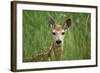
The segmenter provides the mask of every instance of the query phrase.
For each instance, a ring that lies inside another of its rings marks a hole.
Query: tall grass
[[[52,39],[51,35],[51,31],[48,23],[48,19],[50,19],[47,17],[52,16],[54,18],[55,22],[55,23],[62,24],[63,24],[64,20],[63,16],[65,16],[71,19],[72,23],[71,26],[65,34],[64,43],[64,53],[63,60],[77,60],[90,59],[91,57],[91,46],[90,48],[91,44],[90,45],[91,41],[91,32],[90,28],[91,24],[90,22],[91,16],[89,13],[79,13],[63,12],[58,12],[42,11],[37,11],[27,10],[23,10],[23,61],[25,61],[24,59],[31,57],[33,55],[35,55],[41,53],[45,51],[50,47],[51,39]]]

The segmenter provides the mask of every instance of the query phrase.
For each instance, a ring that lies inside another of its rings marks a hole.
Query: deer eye
[[[56,33],[54,32],[51,33],[54,35],[56,35]]]
[[[64,32],[60,33],[63,35],[64,35]]]

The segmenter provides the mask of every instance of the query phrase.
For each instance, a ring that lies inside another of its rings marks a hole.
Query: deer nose
[[[57,40],[56,42],[57,44],[61,44],[61,40]]]

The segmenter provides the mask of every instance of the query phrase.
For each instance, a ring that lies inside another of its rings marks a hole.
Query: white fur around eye
[[[61,40],[61,41],[63,44],[64,34],[65,33],[64,30],[60,31],[56,32],[58,31],[53,31],[52,33],[54,42],[58,41],[56,40]]]

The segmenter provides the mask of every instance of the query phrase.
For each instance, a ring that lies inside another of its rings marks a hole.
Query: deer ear
[[[71,25],[71,19],[67,19],[67,21],[66,19],[63,25],[64,30],[68,29]]]
[[[49,22],[48,23],[51,28],[53,28],[55,23],[54,19],[50,16],[49,17]]]

